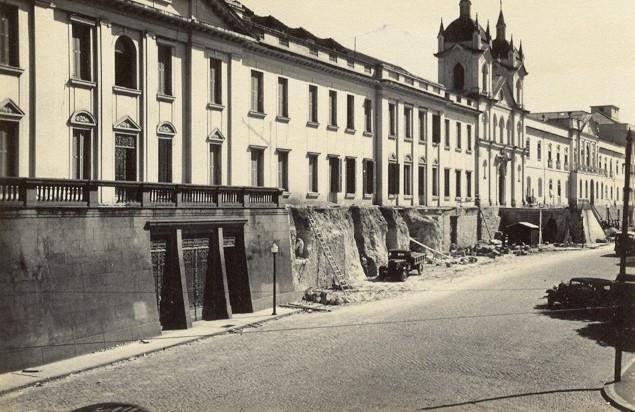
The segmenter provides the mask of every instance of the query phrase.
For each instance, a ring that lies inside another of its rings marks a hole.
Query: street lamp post
[[[543,239],[542,221],[543,215],[543,211],[544,203],[540,203],[542,204],[539,204],[539,243],[538,245],[540,249],[542,247]]]
[[[272,315],[277,315],[276,310],[277,306],[276,301],[276,297],[277,293],[276,288],[277,281],[276,276],[276,256],[279,251],[279,247],[278,247],[277,243],[273,242],[271,247],[271,251],[273,260],[273,311]]]

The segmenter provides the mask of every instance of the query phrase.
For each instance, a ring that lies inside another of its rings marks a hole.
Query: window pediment
[[[16,121],[21,119],[25,114],[25,113],[12,99],[8,98],[0,102],[0,118],[3,118],[5,120],[12,120]]]
[[[141,132],[141,127],[129,116],[125,116],[117,121],[113,127],[113,129],[122,131],[133,132]]]
[[[94,127],[97,123],[95,117],[88,111],[81,110],[73,113],[69,120],[69,124],[75,126]]]
[[[169,136],[171,137],[176,135],[176,129],[174,125],[170,122],[161,122],[157,127],[157,134],[164,136]]]
[[[214,143],[222,143],[225,141],[225,137],[222,133],[218,128],[216,128],[208,135],[207,140],[207,142]]]

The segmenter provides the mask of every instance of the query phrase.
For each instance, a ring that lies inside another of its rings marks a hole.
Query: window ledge
[[[433,148],[435,148],[439,147],[440,144],[437,142],[433,142],[432,145]]]
[[[444,150],[449,151],[450,151],[451,147],[450,149],[450,146],[446,146],[448,145],[444,146]]]
[[[345,195],[345,199],[351,200],[349,199],[355,199],[355,194],[353,193],[346,193]]]
[[[395,135],[389,134],[388,137],[390,139],[396,140],[397,138],[397,136]]]
[[[465,200],[465,202],[472,202],[473,200],[473,198],[469,197],[468,196]]]
[[[437,201],[439,200],[439,196],[432,196],[432,201]]]
[[[466,149],[466,154],[471,154],[474,152],[470,149],[468,149],[467,151]]]
[[[309,121],[307,121],[306,126],[309,127],[314,128],[318,128],[320,126],[319,122]]]
[[[459,153],[463,152],[462,151],[462,148],[457,148],[459,147],[455,148],[455,151]]]
[[[395,194],[389,194],[388,197],[388,199],[393,200],[397,198],[399,196]]]
[[[406,142],[412,142],[413,140],[413,138],[411,137],[405,137],[404,140]]]
[[[421,145],[426,145],[427,143],[427,141],[425,140],[418,140],[418,143]]]
[[[459,197],[455,197],[455,201],[458,202],[462,202],[462,200],[463,202],[462,197],[458,196]]]
[[[13,76],[20,77],[24,71],[22,68],[8,65],[0,64],[0,74],[13,75]]]
[[[363,136],[368,137],[372,137],[374,136],[372,132],[364,131],[363,134]]]
[[[285,190],[282,193],[282,197],[286,199],[289,198],[291,193],[289,191]]]
[[[278,115],[280,116],[276,116],[275,120],[278,122],[283,123],[288,123],[290,122],[290,118],[286,116],[282,116]]]
[[[411,195],[404,195],[404,200],[412,200],[413,198],[413,196]]]
[[[207,103],[207,108],[208,110],[219,111],[223,111],[225,108],[225,106],[219,103],[214,103],[211,102]]]
[[[96,87],[96,83],[92,81],[85,80],[76,78],[70,78],[68,82],[69,85],[76,87],[84,88],[88,89],[92,89]]]
[[[345,133],[350,134],[355,134],[356,132],[356,130],[351,128],[346,128],[345,131]]]
[[[372,194],[367,193],[363,195],[363,199],[365,200],[369,200],[373,198],[373,194]]]
[[[306,196],[307,199],[317,199],[319,197],[319,193],[315,192],[308,192]]]
[[[249,111],[248,114],[249,118],[250,117],[261,119],[264,119],[267,115],[267,114],[263,112]]]
[[[158,101],[167,102],[172,102],[177,98],[171,95],[167,95],[159,93],[156,96],[156,97]]]
[[[446,196],[444,196],[444,201],[449,202],[450,201],[450,197]]]
[[[338,131],[339,129],[340,128],[336,125],[327,125],[327,130],[332,131]]]
[[[114,87],[113,85],[113,93],[131,96],[139,96],[142,94],[141,90],[137,89],[133,89],[125,87],[115,85]]]

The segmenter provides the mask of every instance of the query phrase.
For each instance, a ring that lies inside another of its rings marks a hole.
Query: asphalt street
[[[98,402],[130,402],[153,411],[276,410],[300,411],[319,410],[392,410],[613,411],[602,397],[599,390],[612,374],[614,349],[611,345],[611,333],[601,313],[592,311],[544,311],[544,290],[558,282],[574,276],[592,276],[613,279],[617,273],[617,258],[611,256],[609,247],[596,250],[574,251],[515,258],[509,262],[486,265],[443,279],[410,278],[416,290],[396,298],[345,307],[330,313],[309,313],[296,315],[236,334],[215,337],[115,365],[87,372],[0,397],[0,411],[47,411],[70,410]]]

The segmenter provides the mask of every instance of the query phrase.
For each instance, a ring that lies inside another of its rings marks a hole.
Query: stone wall
[[[291,276],[288,216],[285,209],[242,210],[121,209],[0,210],[0,286],[4,296],[0,305],[0,373],[54,361],[145,337],[157,336],[161,333],[150,254],[150,233],[147,222],[165,219],[193,220],[210,217],[237,216],[247,218],[244,233],[250,292],[254,311],[270,306],[272,294],[272,267],[271,244],[275,241],[281,247],[277,262],[279,299],[281,303],[297,299],[302,294],[297,292]]]
[[[562,242],[571,241],[577,243],[585,242],[584,227],[580,210],[566,208],[568,209],[542,209],[542,229],[544,242]],[[536,208],[500,208],[501,220],[501,229],[515,223],[523,221],[531,223],[540,226],[540,210]]]

